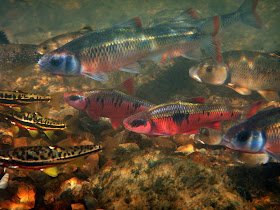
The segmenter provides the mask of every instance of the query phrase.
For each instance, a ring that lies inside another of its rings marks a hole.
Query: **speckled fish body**
[[[280,56],[274,53],[266,53],[250,51],[243,51],[231,51],[223,53],[222,55],[224,63],[220,65],[211,59],[207,59],[199,64],[199,65],[190,69],[190,76],[195,79],[199,81],[217,85],[226,85],[231,88],[243,95],[250,95],[252,90],[257,91],[264,97],[269,100],[279,100],[278,92],[280,91]]]
[[[11,107],[12,106],[18,106],[27,105],[36,102],[48,102],[51,100],[50,96],[44,96],[30,93],[26,93],[18,91],[10,91],[0,90],[0,105],[5,106]]]
[[[229,148],[243,152],[254,153],[266,153],[280,161],[280,108],[274,108],[266,110],[260,112],[243,122],[237,125],[230,128],[224,136],[222,144]]]
[[[33,169],[40,169],[54,166],[55,165],[66,163],[73,160],[90,154],[102,150],[102,146],[98,145],[82,145],[80,146],[63,147],[53,146],[31,146],[21,147],[10,149],[4,150],[0,150],[0,165],[7,167],[15,167]]]
[[[40,54],[44,54],[54,50],[66,44],[71,41],[84,35],[92,31],[93,30],[89,27],[85,27],[80,30],[59,35],[51,38],[45,41],[38,45],[38,50],[37,50]]]
[[[35,113],[29,112],[19,112],[12,110],[8,110],[10,111],[0,111],[0,117],[4,118],[5,119],[22,128],[24,128],[28,130],[62,130],[66,129],[66,125],[64,122],[52,119],[46,118],[45,118],[38,113],[34,112]]]
[[[84,75],[99,81],[104,81],[108,80],[107,73],[118,69],[133,73],[139,73],[137,61],[152,56],[168,51],[185,52],[198,48],[201,43],[205,38],[198,33],[194,27],[190,28],[165,26],[156,27],[143,29],[144,28],[114,28],[97,32],[92,32],[72,41],[60,48],[50,53],[45,54],[39,61],[39,65],[42,70],[55,74],[72,75]]]
[[[133,114],[146,110],[152,106],[152,104],[146,101],[131,96],[115,90],[96,90],[88,92],[83,93],[81,92],[65,93],[64,98],[67,103],[75,108],[79,110],[85,111],[93,120],[97,120],[101,117],[105,117],[110,118],[113,127],[115,128],[119,127],[122,123],[123,119]]]
[[[35,64],[37,63],[41,56],[37,51],[37,47],[36,45],[26,44],[0,44],[0,70],[6,71],[10,71],[24,68],[30,65]]]
[[[242,115],[242,111],[225,105],[212,104],[196,104],[190,103],[176,102],[161,105],[153,107],[146,111],[138,113],[127,118],[123,122],[125,128],[132,131],[149,135],[166,135],[168,136],[178,134],[193,134],[198,133],[198,129],[201,127],[219,128],[219,121],[231,120],[236,119]]]

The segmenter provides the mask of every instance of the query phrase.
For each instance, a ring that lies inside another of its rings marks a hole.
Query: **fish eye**
[[[55,56],[56,57],[52,57],[50,63],[52,64],[50,65],[57,66],[58,66],[62,64],[63,60],[63,58]]]
[[[82,99],[82,96],[76,95],[72,95],[68,98],[72,101],[76,101]]]
[[[240,142],[244,143],[250,138],[251,134],[249,131],[244,130],[240,132],[239,132],[236,137],[237,141]]]
[[[211,67],[213,66],[207,66],[206,71],[206,72],[211,73],[213,68]]]
[[[143,119],[136,119],[138,120],[134,120],[131,122],[131,126],[133,127],[136,127],[143,126],[147,124],[147,121]]]

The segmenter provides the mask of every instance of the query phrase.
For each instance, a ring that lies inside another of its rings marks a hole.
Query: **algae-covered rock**
[[[218,172],[210,167],[205,167],[192,161],[186,157],[167,155],[157,151],[152,151],[148,152],[142,152],[136,153],[123,161],[112,164],[102,169],[99,174],[91,179],[91,185],[95,195],[99,202],[99,207],[107,209],[244,209],[248,204],[244,202],[238,193],[225,184],[224,179],[224,174]]]

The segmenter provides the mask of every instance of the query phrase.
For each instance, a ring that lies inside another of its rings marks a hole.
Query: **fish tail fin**
[[[256,28],[261,28],[262,26],[262,22],[260,16],[257,14],[256,9],[258,2],[258,0],[245,0],[238,10],[237,9],[236,13],[239,13],[241,20],[244,24],[249,25]]]
[[[4,31],[0,31],[0,44],[9,44],[10,42],[5,32]]]

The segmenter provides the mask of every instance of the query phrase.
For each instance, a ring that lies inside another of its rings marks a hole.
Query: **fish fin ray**
[[[271,157],[277,160],[278,161],[280,161],[280,153],[276,153],[272,152],[267,149],[264,151]]]
[[[50,168],[41,169],[41,171],[42,171],[51,177],[57,177],[59,173],[59,171],[57,167],[56,166],[54,167],[48,167]]]
[[[100,82],[107,82],[109,79],[107,74],[102,72],[95,73],[91,73],[85,72],[87,73],[82,73],[82,75],[83,75],[90,78]]]
[[[135,74],[139,74],[140,65],[138,63],[135,63],[128,65],[124,67],[121,67],[120,69],[121,71]]]
[[[142,28],[142,22],[140,17],[135,17],[133,18],[128,20],[114,25],[113,27],[116,28]]]
[[[226,86],[232,89],[238,93],[242,95],[250,95],[252,92],[250,89],[243,87],[236,86],[232,84],[230,84],[226,85]]]
[[[262,22],[260,16],[257,14],[256,9],[258,2],[258,0],[245,0],[238,10],[236,12],[240,14],[241,19],[244,24],[249,25],[256,28],[261,28],[262,26]]]
[[[259,90],[258,93],[264,98],[269,101],[275,101],[279,100],[279,95],[277,91],[267,90]]]
[[[121,123],[119,119],[114,119],[110,118],[111,124],[114,129],[115,129],[119,128],[122,123],[122,121]]]

